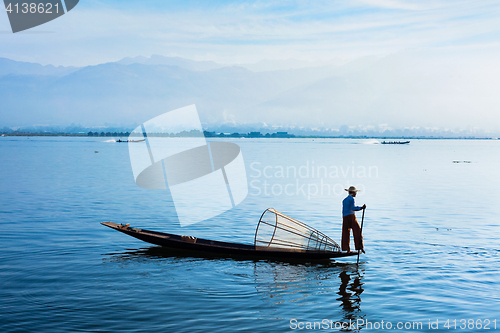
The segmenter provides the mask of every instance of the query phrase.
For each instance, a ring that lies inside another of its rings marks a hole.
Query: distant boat
[[[382,141],[381,144],[408,144],[411,142],[409,141]]]
[[[358,252],[343,252],[335,241],[317,230],[308,226],[269,207],[262,215],[258,223],[254,241],[254,245],[210,240],[197,238],[192,236],[183,236],[130,227],[129,224],[122,225],[111,222],[105,222],[101,224],[146,242],[179,250],[192,251],[200,256],[214,254],[231,257],[236,256],[241,256],[255,258],[274,258],[310,260],[318,260],[358,255]]]
[[[145,141],[145,139],[139,140],[122,140],[120,139],[115,142],[141,142]]]

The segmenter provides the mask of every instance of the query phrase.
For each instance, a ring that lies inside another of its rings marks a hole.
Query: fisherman
[[[350,230],[353,229],[353,235],[354,239],[355,249],[359,252],[365,253],[363,244],[363,240],[360,227],[355,215],[355,211],[364,210],[366,207],[366,205],[360,206],[356,206],[354,198],[359,190],[357,190],[354,186],[350,186],[349,189],[344,189],[350,194],[342,201],[343,209],[343,219],[342,234],[341,245],[342,251],[350,252]]]

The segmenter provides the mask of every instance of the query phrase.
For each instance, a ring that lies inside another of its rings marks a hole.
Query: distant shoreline
[[[360,136],[352,135],[327,136],[321,135],[317,136],[301,135],[288,134],[287,132],[283,132],[269,133],[265,135],[253,133],[221,133],[205,132],[204,134],[206,138],[246,138],[253,139],[257,138],[270,139],[280,138],[299,139],[372,139],[395,140],[422,140],[437,139],[470,140],[497,140],[500,138],[492,137],[476,137],[470,136],[456,137],[434,136]],[[124,138],[128,138],[130,133],[103,132],[91,135],[83,133],[63,133],[65,132],[55,133],[24,132],[20,133],[1,133],[0,135],[4,137],[20,136],[23,137],[77,137]],[[191,133],[180,133],[175,135],[166,133],[152,133],[147,136],[154,137],[201,137],[201,132],[196,135],[188,135]]]

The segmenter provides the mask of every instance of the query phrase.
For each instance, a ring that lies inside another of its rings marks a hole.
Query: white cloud
[[[378,7],[392,9],[415,10],[423,10],[437,7],[438,1],[434,2],[414,1],[408,1],[386,0],[357,0],[358,3],[367,5],[371,7]]]
[[[492,1],[418,1],[361,0],[352,2],[259,1],[209,7],[201,9],[188,7],[170,12],[166,6],[149,10],[144,6],[139,10],[134,6],[93,3],[79,7],[60,18],[33,30],[56,31],[52,34],[0,34],[0,56],[46,63],[73,65],[95,64],[115,60],[127,56],[159,54],[174,54],[186,57],[235,63],[240,62],[254,62],[264,58],[297,58],[305,60],[325,59],[335,57],[354,58],[371,54],[384,55],[407,48],[489,43],[495,40],[498,32],[498,12],[500,5]],[[0,17],[0,26],[5,26],[7,17]]]

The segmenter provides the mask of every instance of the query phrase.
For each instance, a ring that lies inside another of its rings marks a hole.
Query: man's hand
[[[362,207],[363,210],[366,209],[366,205],[365,203]]]

